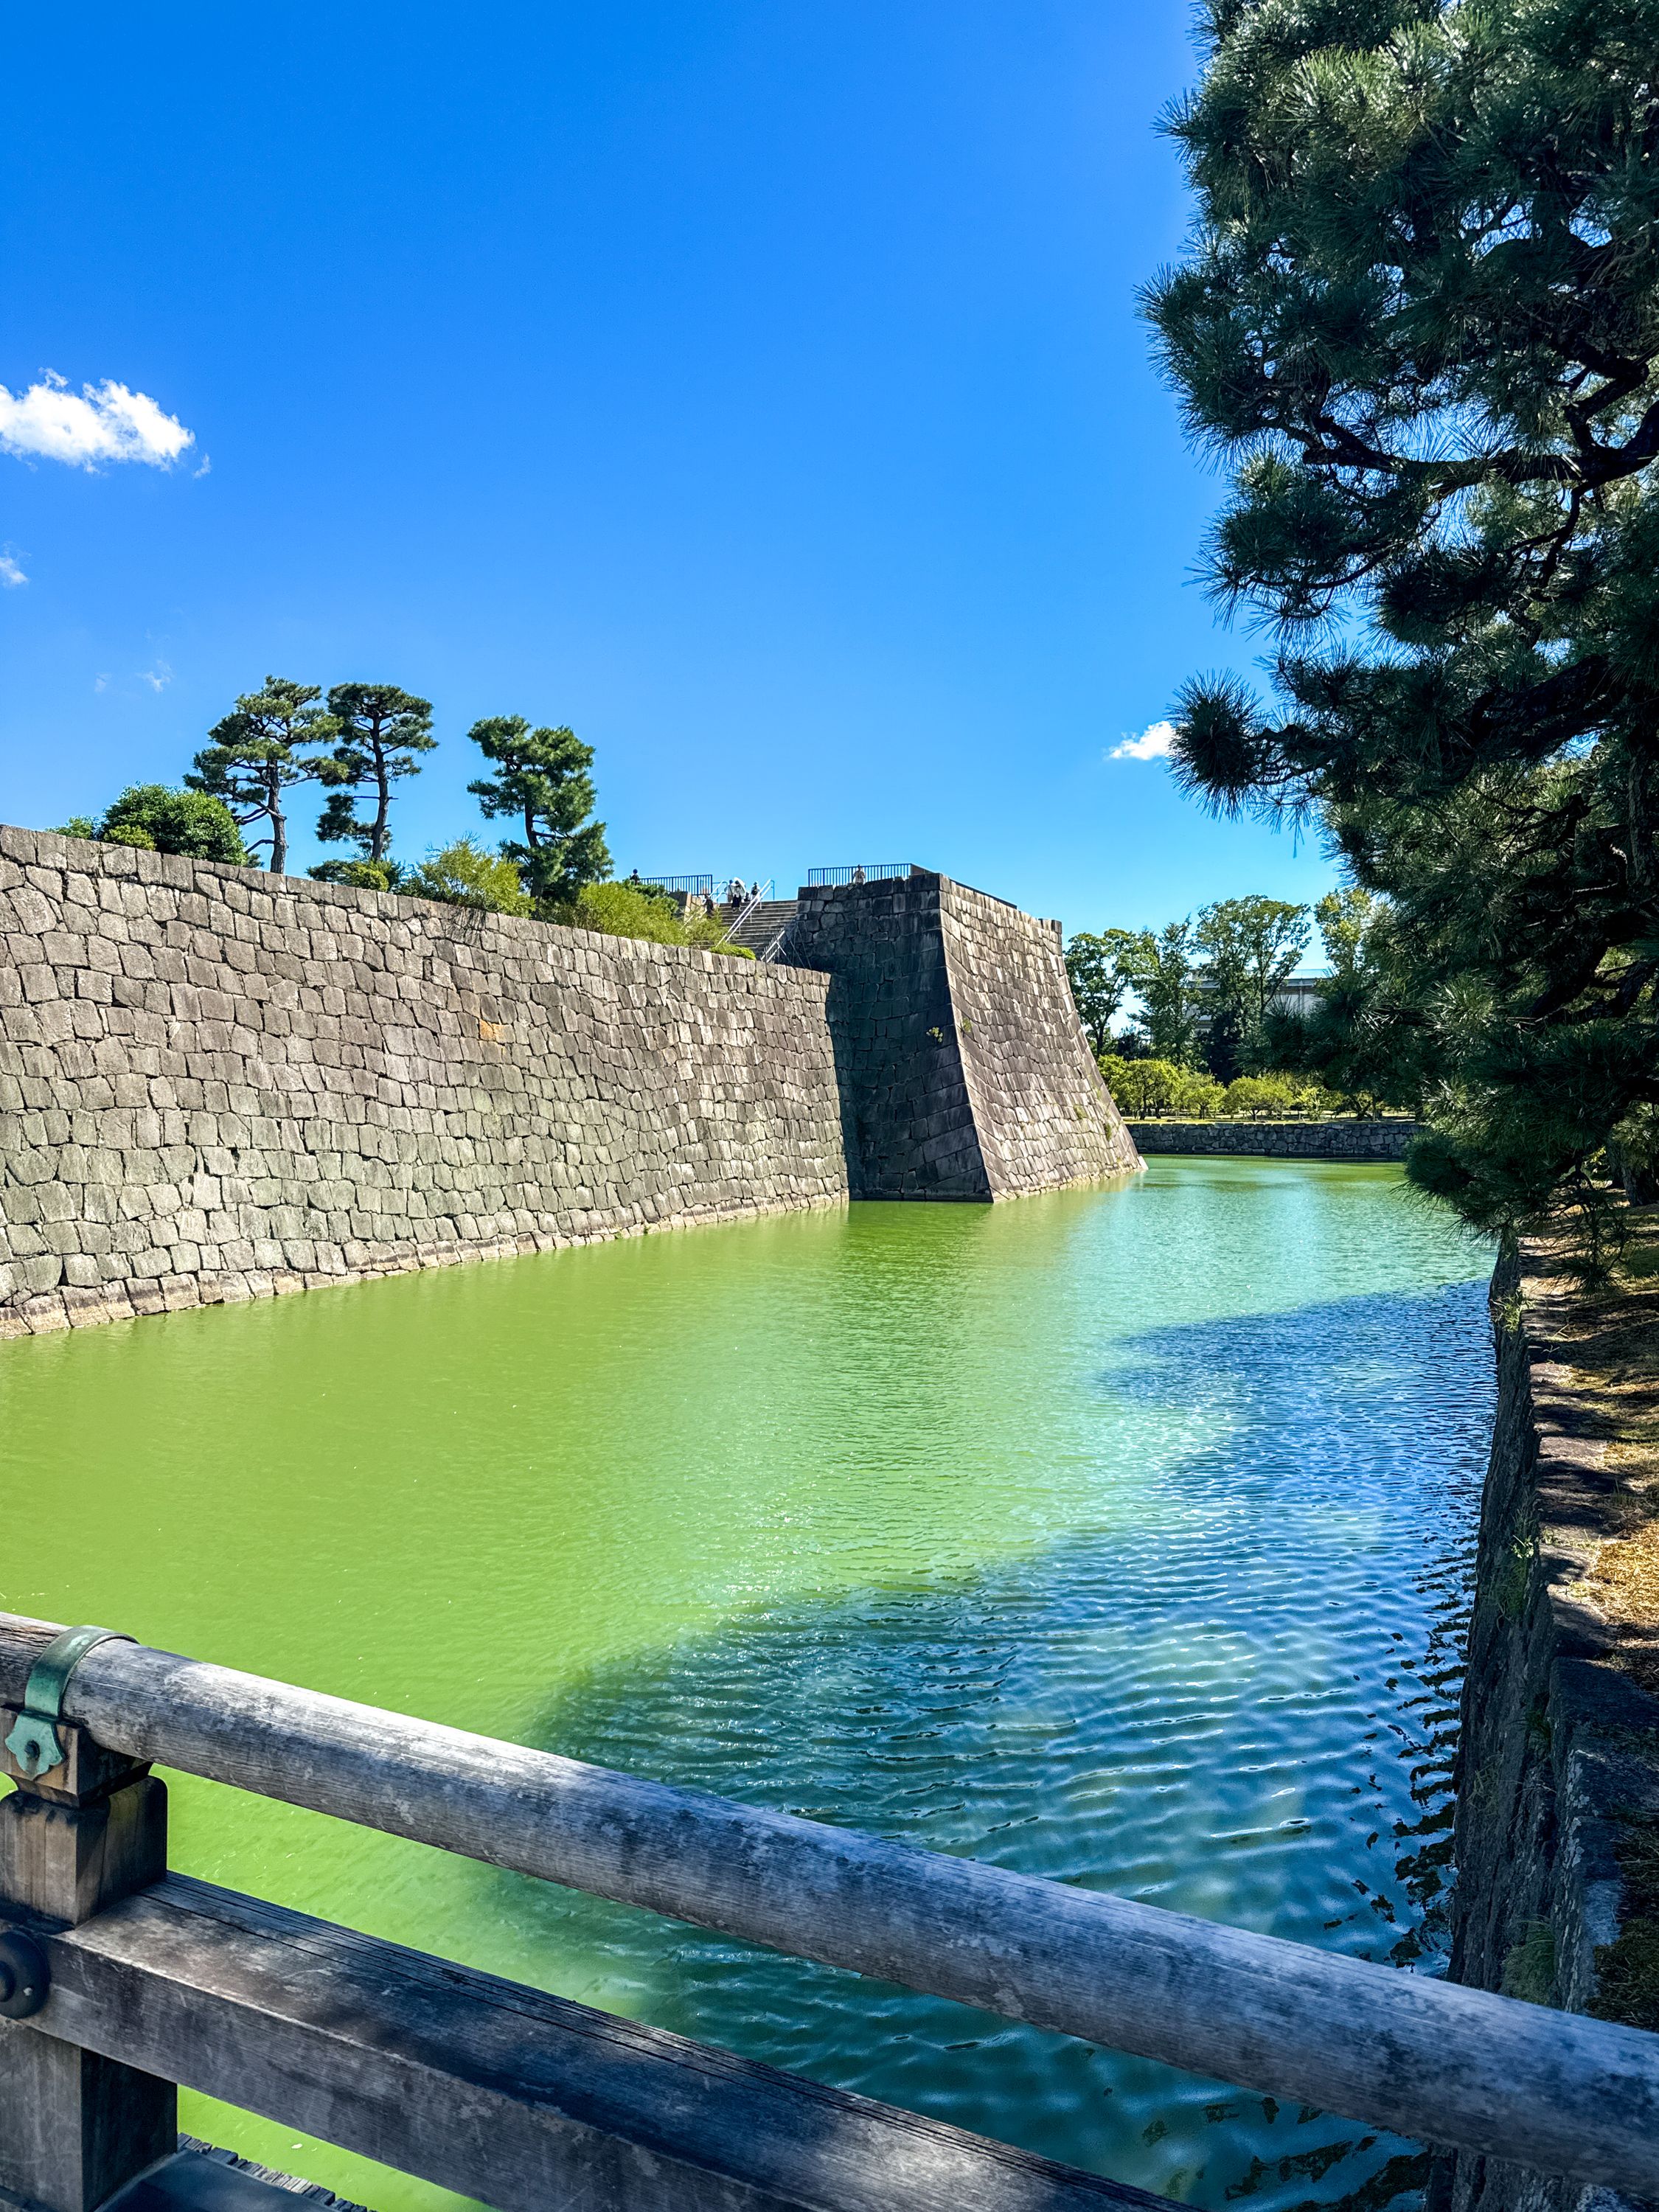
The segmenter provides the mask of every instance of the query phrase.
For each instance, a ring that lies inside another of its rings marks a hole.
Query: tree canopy
[[[263,835],[246,841],[252,853],[267,847],[270,870],[279,874],[287,870],[288,839],[284,793],[293,784],[318,776],[320,764],[311,750],[335,741],[343,725],[318,703],[321,688],[268,675],[260,691],[238,696],[234,710],[213,727],[185,780],[187,787],[223,799],[243,832],[262,822],[268,825]]]
[[[568,727],[532,726],[525,717],[515,715],[483,719],[468,733],[495,769],[495,774],[468,784],[487,818],[517,819],[523,835],[502,842],[501,854],[517,867],[526,889],[543,908],[568,905],[584,888],[610,875],[611,865],[603,823],[590,821],[596,799],[591,772],[594,752]]]
[[[250,860],[235,820],[221,798],[191,789],[175,790],[160,784],[128,787],[99,820],[78,817],[64,825],[64,834],[88,837],[101,842],[235,865],[246,865]]]
[[[1120,941],[1127,933],[1121,932],[1103,933],[1082,932],[1074,935],[1066,945],[1064,958],[1073,1000],[1097,1059],[1109,1048],[1113,1022],[1123,1005],[1129,986],[1121,965]]]
[[[1162,354],[1197,440],[1229,465],[1232,487],[1206,554],[1214,592],[1276,633],[1269,699],[1232,680],[1194,682],[1182,695],[1176,772],[1218,807],[1321,817],[1358,887],[1389,902],[1368,975],[1349,978],[1370,1013],[1370,1042],[1425,1099],[1431,1127],[1413,1150],[1411,1174],[1482,1226],[1512,1230],[1570,1195],[1595,1206],[1594,1163],[1610,1137],[1638,1143],[1659,1098],[1659,896],[1654,778],[1659,741],[1659,24],[1650,0],[1492,0],[1451,7],[1413,0],[1210,0],[1204,81],[1170,119],[1198,199],[1192,250],[1148,297]]]
[[[1306,907],[1261,896],[1249,896],[1215,902],[1200,912],[1194,930],[1194,941],[1206,957],[1204,976],[1207,1023],[1206,1059],[1211,1073],[1227,1083],[1260,1062],[1270,1007],[1282,986],[1297,965],[1311,934]]]
[[[419,755],[434,749],[430,702],[391,685],[349,683],[331,688],[326,710],[338,726],[340,736],[332,755],[318,764],[318,777],[331,792],[316,833],[322,842],[356,842],[365,862],[377,864],[386,862],[391,852],[390,811],[392,782],[420,773]],[[366,817],[357,813],[356,793],[366,785],[373,793],[374,812]]]
[[[1142,1029],[1149,1053],[1187,1068],[1194,1066],[1198,1054],[1200,999],[1200,966],[1191,921],[1168,924],[1160,933],[1149,930],[1123,933],[1121,957],[1127,978],[1140,1000]]]

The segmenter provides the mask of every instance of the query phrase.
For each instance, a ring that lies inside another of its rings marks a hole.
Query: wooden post
[[[40,2033],[33,2024],[0,2020],[0,2186],[48,2212],[94,2212],[112,2192],[177,2147],[176,2090],[172,2083]],[[52,1788],[24,1779],[9,1753],[0,1748],[0,1766],[19,1786],[0,1806],[0,1922],[59,1929],[80,1925],[106,1906],[161,1878],[166,1869],[166,1790],[144,1765],[100,1750],[78,1728],[59,1723],[67,1759],[45,1778]],[[9,1732],[16,1712],[0,1705],[0,1739]]]

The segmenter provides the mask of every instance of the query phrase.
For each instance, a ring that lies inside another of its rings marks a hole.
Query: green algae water
[[[1171,1158],[1117,1186],[991,1207],[869,1205],[423,1274],[319,1295],[0,1345],[4,1606],[63,1621],[97,1620],[192,1655],[617,1766],[1431,1972],[1440,1965],[1459,1662],[1492,1396],[1481,1248],[1407,1201],[1394,1169]],[[173,1863],[182,1869],[909,2106],[1196,2204],[1386,2203],[1421,2182],[1414,2147],[1345,2123],[184,1778],[173,1778]],[[387,2212],[430,2212],[442,2193],[191,2095],[183,2124]]]

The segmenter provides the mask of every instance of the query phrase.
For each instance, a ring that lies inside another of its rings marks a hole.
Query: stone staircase
[[[798,899],[790,897],[765,900],[755,907],[736,928],[730,927],[741,909],[727,902],[716,908],[720,920],[730,928],[732,942],[744,945],[758,957],[770,947],[778,936],[797,916]]]

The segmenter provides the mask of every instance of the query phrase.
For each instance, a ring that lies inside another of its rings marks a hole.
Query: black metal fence
[[[665,876],[636,870],[627,880],[633,881],[636,878],[641,888],[659,890],[675,894],[696,895],[712,895],[715,879],[712,873]]]
[[[805,880],[808,887],[841,885],[872,881],[908,878],[914,871],[911,863],[876,863],[814,868],[808,871]]]

